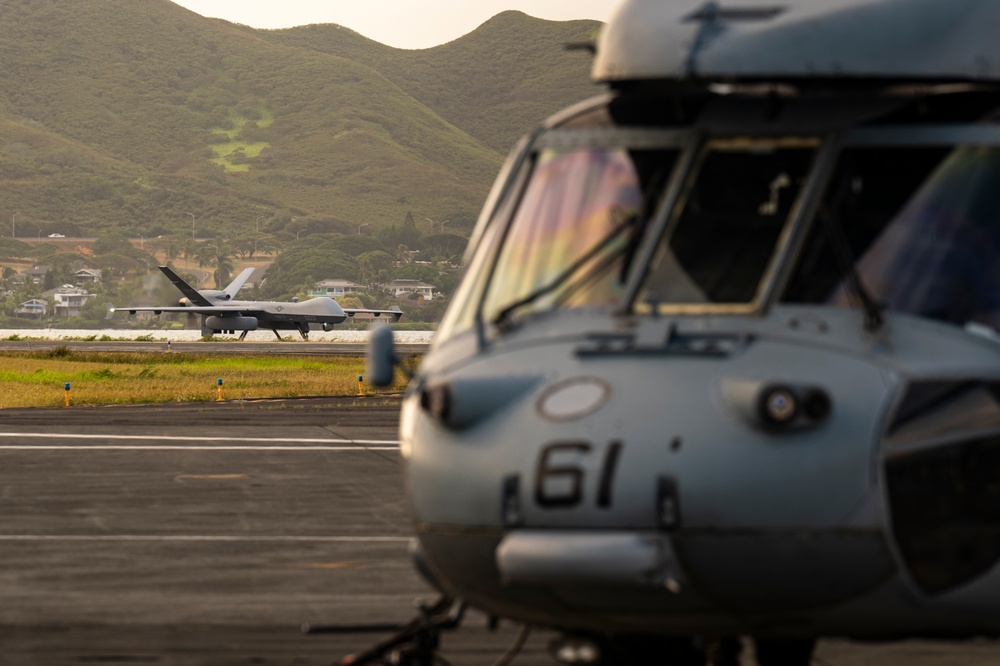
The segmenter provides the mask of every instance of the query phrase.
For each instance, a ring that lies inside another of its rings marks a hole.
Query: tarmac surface
[[[333,342],[285,340],[281,341],[243,341],[230,340],[209,342],[201,341],[133,341],[127,340],[99,341],[31,339],[27,340],[0,340],[0,351],[45,351],[62,348],[83,352],[124,353],[159,353],[170,351],[177,353],[225,355],[251,355],[260,354],[294,356],[312,356],[329,355],[353,357],[364,357],[367,351],[367,344],[355,342]],[[425,354],[430,346],[425,343],[397,343],[394,350],[398,355]]]
[[[304,635],[300,625],[394,624],[412,618],[415,600],[431,601],[436,595],[412,570],[407,553],[410,529],[397,441],[398,400],[392,397],[322,398],[59,409],[11,409],[0,413],[0,665],[125,664],[217,665],[234,664],[326,664],[367,647],[386,631]],[[1000,644],[993,641],[954,643],[916,641],[879,645],[824,640],[813,662],[819,666],[981,666],[1000,663]],[[471,612],[461,629],[444,635],[442,654],[456,666],[494,663],[514,641],[521,627],[505,623],[490,632],[485,617]],[[553,633],[534,631],[514,663],[523,666],[550,664],[545,648]]]

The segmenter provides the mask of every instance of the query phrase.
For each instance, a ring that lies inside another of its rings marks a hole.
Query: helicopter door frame
[[[787,287],[802,247],[814,222],[843,147],[840,135],[836,133],[828,136],[820,147],[805,185],[789,216],[789,221],[776,245],[776,249],[768,269],[768,274],[762,282],[756,298],[761,307],[760,311],[763,315]]]
[[[784,135],[745,133],[731,136],[702,134],[698,145],[677,175],[680,180],[679,191],[673,191],[676,182],[670,184],[670,197],[665,198],[667,216],[657,220],[657,225],[639,250],[637,264],[643,268],[631,274],[625,290],[621,313],[626,314],[648,315],[733,314],[760,315],[765,313],[779,288],[779,281],[786,281],[791,270],[789,263],[804,241],[806,226],[815,215],[840,150],[839,135],[817,132],[800,135]],[[720,147],[743,147],[814,147],[816,152],[806,173],[806,179],[788,213],[752,300],[746,303],[701,303],[683,304],[657,303],[655,314],[649,304],[637,301],[647,280],[657,251],[675,232],[707,155]]]
[[[917,123],[902,125],[884,125],[860,127],[830,134],[822,150],[826,153],[817,157],[812,176],[819,183],[816,189],[804,189],[805,197],[801,218],[790,229],[791,233],[785,254],[780,257],[777,273],[767,286],[761,302],[765,309],[777,301],[786,291],[793,276],[802,247],[816,222],[817,214],[835,171],[845,151],[861,148],[891,149],[948,148],[971,147],[1000,148],[1000,124],[968,123]]]
[[[634,128],[616,126],[593,128],[570,128],[548,127],[533,137],[519,163],[522,169],[527,165],[529,175],[544,150],[578,150],[592,148],[622,148],[627,150],[664,148],[677,149],[678,157],[653,219],[654,227],[670,209],[668,194],[675,194],[701,142],[701,132],[695,128],[669,129]],[[479,348],[484,350],[498,339],[496,332],[484,316],[484,310],[491,286],[495,279],[496,270],[530,178],[521,177],[516,188],[505,188],[504,198],[510,203],[502,218],[491,219],[489,225],[503,225],[497,232],[499,238],[493,239],[489,266],[483,269],[487,274],[478,287],[480,292],[472,297],[476,300],[474,320]],[[620,301],[616,313],[626,301]],[[497,213],[506,206],[497,206]]]

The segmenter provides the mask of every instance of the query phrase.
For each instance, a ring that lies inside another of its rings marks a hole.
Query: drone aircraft
[[[197,314],[202,316],[202,335],[207,336],[216,333],[231,333],[241,331],[240,340],[244,339],[248,332],[262,328],[272,330],[280,341],[278,330],[297,330],[303,339],[307,341],[311,323],[321,325],[324,331],[359,313],[369,313],[375,315],[391,315],[396,321],[404,314],[397,306],[387,310],[345,309],[330,297],[317,297],[300,302],[249,301],[233,299],[255,269],[246,267],[224,290],[196,290],[167,266],[159,266],[160,270],[184,296],[177,306],[132,306],[109,309],[109,318],[117,311],[125,310],[130,314],[143,311]]]
[[[444,625],[457,605],[560,632],[551,653],[563,663],[731,664],[750,640],[760,666],[805,666],[822,637],[861,639],[1000,637],[1000,69],[1000,3],[971,0],[785,0],[774,3],[625,0],[598,41],[592,74],[609,92],[556,114],[517,145],[496,181],[468,246],[463,280],[403,400],[400,438],[416,532],[413,555],[417,569],[444,596],[424,614]],[[373,337],[368,379],[386,382],[392,375],[391,333]],[[422,629],[398,638],[429,647],[435,645]]]

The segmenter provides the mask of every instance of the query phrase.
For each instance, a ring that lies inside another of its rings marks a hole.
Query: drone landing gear
[[[420,605],[418,616],[403,625],[394,628],[395,632],[362,652],[347,656],[336,662],[337,666],[362,666],[368,664],[392,664],[402,666],[434,666],[442,661],[437,654],[441,631],[457,628],[463,619],[466,603],[443,596],[430,606]],[[385,631],[385,626],[355,626],[315,627],[306,625],[302,630],[308,634],[331,633],[355,633],[363,631]]]
[[[244,340],[246,337],[249,331],[245,329],[242,332],[238,339],[240,341]]]
[[[303,324],[296,323],[296,327],[303,339],[303,340],[308,341],[309,323]]]
[[[280,335],[277,331],[277,330],[272,328],[271,330],[273,331],[279,341],[283,340],[282,339]]]

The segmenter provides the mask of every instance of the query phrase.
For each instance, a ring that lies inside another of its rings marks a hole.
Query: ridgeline
[[[117,230],[129,236],[186,233],[203,237],[247,232],[348,233],[369,224],[372,231],[402,222],[408,212],[417,219],[449,220],[449,230],[470,226],[499,166],[516,137],[559,108],[599,91],[589,80],[589,59],[583,52],[565,52],[563,44],[593,39],[600,24],[590,21],[548,22],[511,11],[498,15],[467,36],[435,48],[408,52],[379,44],[340,26],[320,25],[270,31],[204,18],[165,0],[0,0],[0,235],[8,235],[15,216],[17,237],[57,232],[73,236],[94,236]]]

